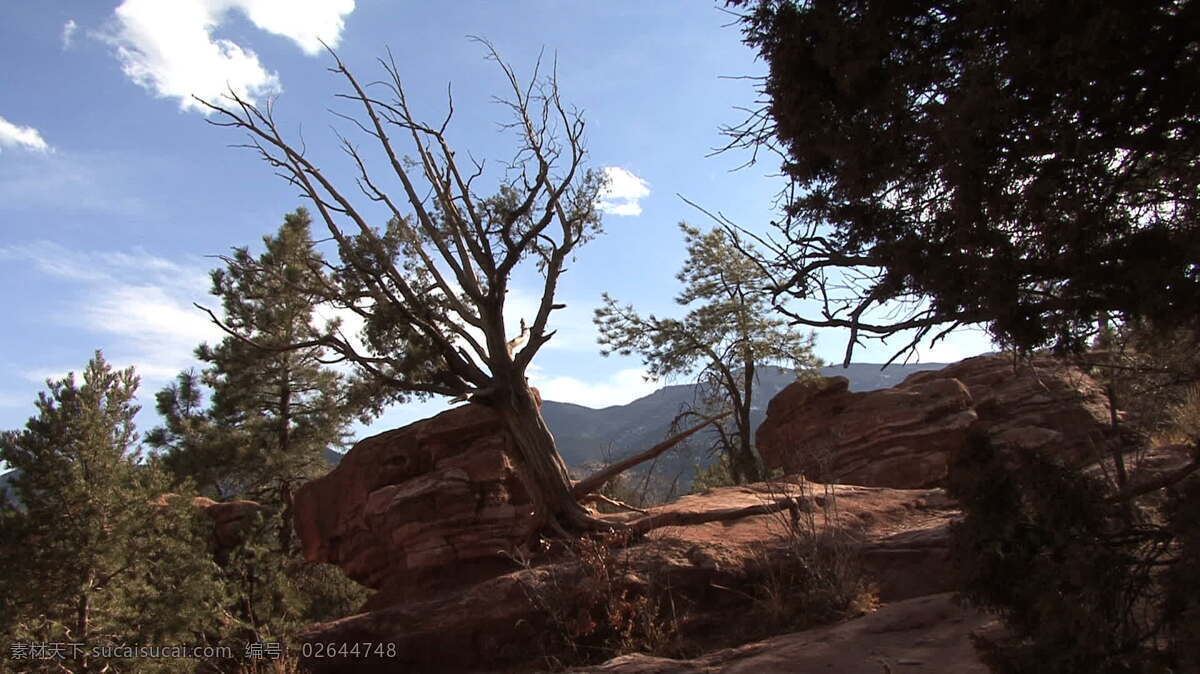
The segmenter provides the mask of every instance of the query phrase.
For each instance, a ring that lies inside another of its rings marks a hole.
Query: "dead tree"
[[[260,107],[233,92],[221,101],[200,101],[216,114],[210,123],[246,131],[252,149],[306,198],[337,244],[339,261],[311,275],[331,304],[360,316],[364,322],[361,345],[334,328],[314,342],[292,348],[321,344],[395,391],[419,395],[465,396],[496,409],[515,443],[540,523],[579,532],[598,525],[576,501],[565,465],[527,384],[526,371],[537,352],[554,336],[548,325],[559,280],[575,250],[599,232],[600,216],[595,205],[604,181],[598,172],[584,168],[584,119],[561,101],[555,72],[540,73],[541,60],[530,81],[524,84],[488,43],[480,39],[488,58],[497,64],[506,81],[508,98],[500,99],[512,116],[504,128],[519,139],[494,196],[480,197],[475,186],[486,165],[472,156],[468,167],[450,145],[446,132],[454,112],[452,96],[444,119],[436,125],[417,120],[410,108],[396,62],[380,58],[384,80],[363,85],[331,50],[335,72],[348,89],[336,97],[351,102],[354,112],[337,115],[355,126],[377,154],[373,160],[345,135],[336,135],[358,174],[345,180],[314,164],[301,141],[285,138],[269,104]],[[505,302],[513,274],[523,262],[535,265],[541,276],[541,297],[518,349],[506,333]],[[382,209],[389,219],[386,228],[373,227],[368,210]]]

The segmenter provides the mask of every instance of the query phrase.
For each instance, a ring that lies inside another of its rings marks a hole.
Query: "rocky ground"
[[[472,404],[360,442],[330,474],[305,486],[296,496],[296,525],[309,560],[339,564],[353,579],[378,590],[361,614],[309,628],[302,638],[310,642],[380,642],[396,644],[395,658],[313,659],[304,663],[317,671],[530,671],[601,659],[616,643],[673,657],[630,654],[575,670],[593,672],[826,671],[849,672],[983,672],[968,639],[971,632],[998,630],[995,620],[952,602],[953,571],[947,556],[947,532],[958,511],[941,489],[949,459],[971,433],[986,433],[996,442],[1027,449],[1055,448],[1067,462],[1086,462],[1106,453],[1111,441],[1104,391],[1084,373],[1046,358],[1016,368],[1006,357],[973,358],[937,372],[915,373],[894,389],[853,394],[836,378],[788,387],[774,399],[758,435],[765,460],[795,478],[717,489],[648,510],[607,516],[639,533],[620,539],[571,547],[530,545],[529,508],[509,444],[493,412]],[[865,587],[838,623],[800,629],[820,616],[796,614],[778,594],[799,548],[811,551],[816,543],[835,543],[838,564],[853,560]],[[763,640],[763,629],[798,630]]]
[[[618,657],[598,666],[577,668],[571,671],[616,674],[697,674],[706,673],[753,674],[761,672],[836,672],[840,674],[886,674],[890,672],[918,674],[985,674],[989,671],[977,658],[968,636],[974,633],[993,636],[1000,628],[996,619],[956,604],[951,593],[939,593],[889,603],[861,617],[832,625],[783,635],[733,648],[719,650],[691,660],[677,660],[634,654]]]

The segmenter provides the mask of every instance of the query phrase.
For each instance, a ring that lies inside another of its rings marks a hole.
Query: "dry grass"
[[[298,658],[291,655],[285,655],[281,658],[249,661],[241,665],[238,670],[238,674],[304,674],[306,670],[302,668]]]
[[[1193,385],[1187,389],[1178,402],[1169,405],[1167,409],[1167,427],[1157,439],[1163,444],[1172,443],[1191,443],[1200,440],[1200,385]]]
[[[794,507],[774,512],[768,525],[779,531],[776,540],[759,548],[745,568],[717,584],[671,588],[669,578],[650,578],[644,568],[631,561],[629,534],[618,533],[561,544],[553,553],[556,569],[540,566],[529,557],[513,558],[525,571],[524,593],[544,622],[543,667],[559,670],[635,652],[664,657],[693,657],[712,649],[755,641],[774,635],[838,621],[873,609],[876,603],[876,591],[866,578],[859,558],[860,542],[852,529],[841,525],[834,488],[803,481],[794,484],[781,482],[762,497],[771,504],[793,498]],[[713,595],[712,587],[724,592],[725,600]]]
[[[841,522],[836,493],[833,487],[800,480],[794,483],[779,483],[778,494],[770,495],[773,500],[795,493],[795,507],[779,512],[772,516],[780,532],[780,543],[760,551],[761,577],[750,591],[763,636],[830,623],[871,610],[877,605],[877,590],[866,578],[859,557],[860,542],[856,533]]]
[[[575,565],[575,574],[535,569],[530,557],[515,557],[514,561],[530,572],[530,581],[523,583],[526,596],[546,621],[546,640],[542,645],[544,665],[554,670],[600,661],[623,654],[636,652],[671,657],[685,655],[686,645],[681,636],[671,590],[641,576],[623,552],[629,543],[629,534],[613,533],[595,538],[584,538],[562,546],[560,564]]]

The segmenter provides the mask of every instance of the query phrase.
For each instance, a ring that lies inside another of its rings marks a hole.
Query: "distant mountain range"
[[[651,447],[669,436],[671,420],[687,405],[693,402],[696,392],[695,384],[670,385],[627,404],[596,409],[570,403],[544,401],[542,414],[555,437],[559,451],[573,472],[581,476],[594,464],[610,462]],[[855,363],[847,367],[824,367],[821,375],[847,377],[851,391],[866,391],[895,386],[913,372],[944,368],[945,363],[928,363],[905,365],[891,365],[884,369],[878,364]],[[697,465],[706,465],[710,460],[701,448],[703,443],[691,442],[671,450],[660,461],[659,474],[672,479],[678,474],[685,485],[689,483]],[[760,371],[751,421],[756,429],[765,417],[767,402],[795,379],[794,375],[781,369],[767,367]],[[325,455],[331,466],[341,461],[342,454],[327,448]],[[0,494],[6,489],[13,476],[13,471],[0,476]]]

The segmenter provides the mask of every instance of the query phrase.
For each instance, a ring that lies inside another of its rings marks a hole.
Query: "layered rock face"
[[[419,422],[359,441],[332,472],[303,486],[295,495],[294,520],[307,560],[337,564],[352,579],[378,591],[369,606],[383,606],[480,579],[512,568],[504,553],[531,537],[533,517],[530,499],[519,476],[511,441],[495,412],[481,405],[468,404]]]
[[[876,584],[882,601],[895,601],[949,591],[952,576],[947,557],[947,526],[956,513],[941,490],[897,490],[838,485],[762,483],[716,489],[651,508],[646,515],[664,523],[627,547],[612,552],[618,560],[608,593],[647,596],[669,588],[672,604],[678,608],[680,632],[697,643],[727,644],[730,632],[757,606],[749,594],[769,567],[789,558],[796,522],[788,511],[724,518],[790,496],[798,500],[801,518],[812,516],[811,523],[799,525],[818,537],[837,522],[862,558],[864,572]],[[298,639],[311,644],[372,642],[395,645],[389,657],[311,658],[302,662],[311,672],[480,671],[532,671],[518,667],[557,651],[547,651],[562,628],[549,615],[557,609],[574,616],[603,580],[586,570],[576,553],[552,551],[534,556],[525,568],[308,628]],[[642,514],[613,516],[614,523],[642,518]]]
[[[1049,449],[1071,464],[1097,458],[1107,446],[1111,433],[1108,401],[1101,386],[1083,372],[1056,359],[1041,357],[1017,365],[1007,356],[979,356],[936,371],[914,373],[894,388],[860,393],[848,392],[844,378],[836,377],[792,384],[770,402],[766,419],[757,431],[757,445],[767,466],[822,481],[898,488],[917,488],[938,485],[945,479],[949,455],[964,444],[970,431],[983,431],[999,444],[1033,450]]]

